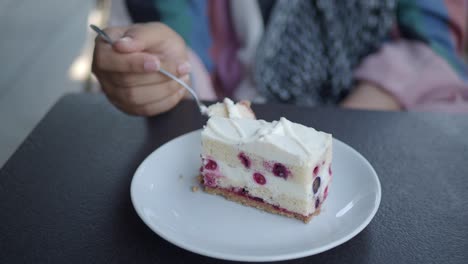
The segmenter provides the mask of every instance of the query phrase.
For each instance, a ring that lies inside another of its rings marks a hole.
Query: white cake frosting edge
[[[245,150],[262,157],[266,152],[272,160],[283,161],[292,165],[305,166],[315,162],[319,159],[321,154],[331,145],[331,135],[290,121],[283,117],[278,121],[274,121],[270,123],[263,120],[254,120],[214,116],[209,119],[202,133],[202,136],[235,147],[241,145]]]

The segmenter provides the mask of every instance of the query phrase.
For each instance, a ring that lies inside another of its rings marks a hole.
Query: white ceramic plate
[[[146,224],[161,237],[182,248],[200,254],[216,258],[241,261],[273,261],[290,259],[313,255],[335,247],[349,240],[365,228],[374,216],[380,204],[381,194],[380,182],[375,171],[366,159],[355,150],[339,140],[333,139],[333,166],[334,178],[330,188],[329,195],[319,216],[314,217],[308,225],[300,221],[268,213],[229,201],[219,196],[207,194],[202,191],[193,192],[191,187],[197,185],[196,178],[200,164],[200,129],[178,137],[163,145],[146,158],[136,171],[131,184],[131,198],[137,213]]]

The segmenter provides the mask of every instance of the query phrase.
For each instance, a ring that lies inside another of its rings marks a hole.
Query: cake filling
[[[323,165],[315,178],[311,172],[309,176],[311,179],[308,184],[302,184],[286,178],[282,177],[282,174],[277,175],[274,165],[272,172],[267,171],[269,168],[253,166],[250,170],[245,165],[235,166],[220,160],[215,161],[213,157],[202,156],[204,165],[201,171],[203,177],[204,185],[214,188],[221,188],[227,190],[244,190],[252,197],[256,197],[264,201],[280,208],[298,213],[304,216],[312,215],[317,209],[316,202],[318,198],[322,203],[326,198],[324,186],[328,186],[330,177],[329,178],[328,169]],[[283,170],[287,171],[286,166],[281,165],[285,167]],[[241,159],[240,163],[244,163]]]

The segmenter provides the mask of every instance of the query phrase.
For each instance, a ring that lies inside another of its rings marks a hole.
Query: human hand
[[[397,99],[387,92],[381,88],[369,82],[360,82],[355,88],[343,101],[340,105],[346,108],[360,109],[377,110],[386,110],[393,111],[402,110],[402,106],[398,103]]]
[[[157,72],[162,67],[180,78],[188,84],[191,67],[188,61],[188,52],[184,41],[178,34],[162,23],[148,23],[146,24],[136,24],[126,27],[118,27],[108,28],[104,30],[115,42],[111,45],[96,36],[92,67],[92,70],[101,84],[103,91],[111,102],[119,109],[129,114],[148,116],[155,115],[170,110],[182,99],[186,91],[176,82]]]

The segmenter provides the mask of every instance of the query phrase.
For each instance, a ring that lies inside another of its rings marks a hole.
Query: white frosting
[[[238,133],[241,139],[244,139],[246,136],[242,129],[236,122],[234,119],[230,119],[230,121],[231,123]]]
[[[218,116],[230,118],[244,118],[255,119],[255,117],[248,106],[241,104],[236,104],[231,100],[229,98],[225,98],[222,103],[217,103],[210,106],[208,108],[206,112],[210,118],[211,117]]]
[[[200,108],[200,110],[203,115],[207,115],[210,116],[209,114],[209,110],[208,107],[204,106],[206,105],[201,105]]]
[[[219,141],[237,148],[241,148],[248,152],[261,156],[269,157],[272,160],[280,161],[294,165],[303,165],[315,162],[331,143],[331,135],[323,132],[319,132],[312,128],[291,122],[285,118],[281,118],[280,121],[268,122],[261,120],[257,120],[234,118],[227,118],[216,116],[210,118],[202,133],[203,137]]]
[[[293,131],[290,125],[291,122],[290,122],[286,119],[283,117],[281,117],[280,120],[281,125],[284,127],[285,135],[289,136],[304,150],[306,154],[311,154],[310,150],[307,147],[304,143],[305,142],[301,141]]]
[[[228,117],[231,118],[241,118],[243,117],[240,112],[238,108],[234,103],[233,101],[228,98],[225,98],[224,101],[224,103],[226,107],[228,113]]]

